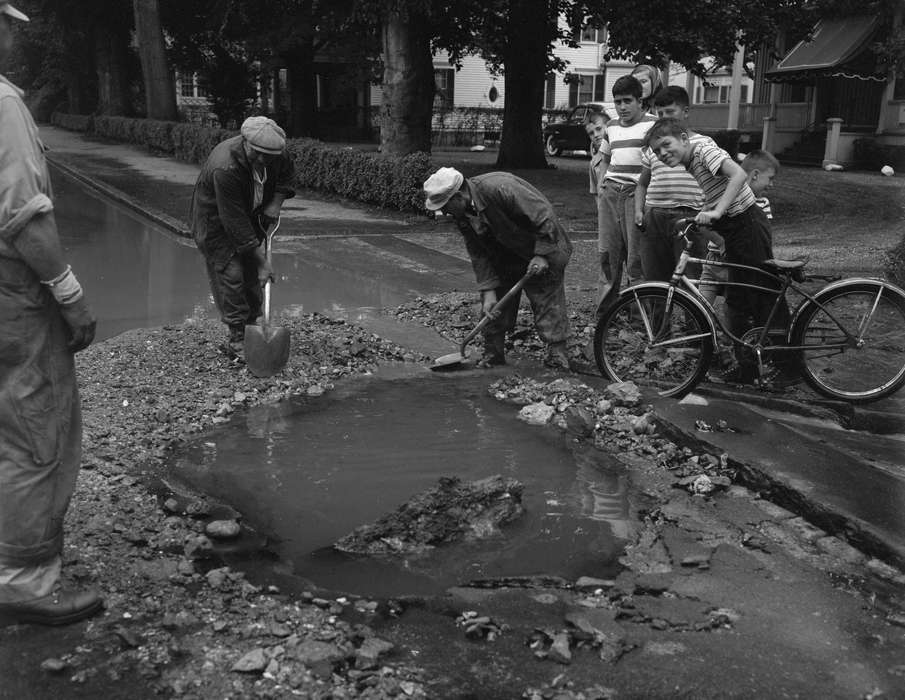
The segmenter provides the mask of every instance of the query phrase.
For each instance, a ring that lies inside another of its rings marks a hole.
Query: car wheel
[[[545,141],[545,149],[547,154],[551,156],[559,156],[562,152],[561,148],[558,144],[554,136],[555,135],[548,135]]]

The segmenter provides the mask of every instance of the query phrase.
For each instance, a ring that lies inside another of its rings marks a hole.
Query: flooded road
[[[121,206],[99,197],[81,184],[57,171],[53,171],[57,221],[63,246],[98,318],[97,340],[104,340],[130,329],[180,323],[191,318],[216,318],[217,314],[210,294],[202,258],[191,241],[179,238]],[[360,321],[375,315],[381,307],[391,307],[410,299],[411,293],[405,285],[396,286],[375,274],[353,274],[329,265],[314,255],[282,254],[274,252],[274,267],[278,277],[273,289],[273,312],[296,314],[321,312],[352,321]],[[333,262],[342,265],[342,259]]]
[[[480,376],[423,374],[419,376],[349,382],[314,400],[299,399],[249,411],[182,450],[173,463],[171,473],[239,509],[250,522],[279,538],[275,550],[295,573],[332,590],[372,595],[429,594],[458,583],[504,576],[542,575],[611,577],[621,568],[616,561],[633,526],[629,518],[629,490],[624,468],[600,450],[580,448],[557,431],[540,430],[516,419],[517,410],[486,395],[486,379]],[[430,554],[387,562],[344,555],[330,549],[331,544],[357,526],[371,522],[447,476],[476,479],[496,474],[516,478],[524,484],[523,502],[528,512],[504,530],[504,536],[481,542],[447,545]]]

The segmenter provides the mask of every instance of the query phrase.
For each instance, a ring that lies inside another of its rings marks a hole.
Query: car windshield
[[[575,121],[584,120],[585,114],[587,108],[583,105],[575,108],[573,110],[569,116],[569,121]]]

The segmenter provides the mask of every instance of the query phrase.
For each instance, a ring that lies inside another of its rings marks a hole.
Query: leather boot
[[[0,619],[22,624],[40,624],[53,626],[70,624],[91,617],[103,608],[103,601],[98,593],[92,590],[67,590],[59,588],[50,594],[28,601],[13,603],[0,603]]]

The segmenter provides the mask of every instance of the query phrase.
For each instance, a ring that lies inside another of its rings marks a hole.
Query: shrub
[[[53,125],[70,131],[87,132],[92,132],[93,128],[93,117],[90,115],[77,115],[58,112],[53,112],[50,121]]]
[[[222,141],[237,135],[236,131],[210,127],[205,127],[193,124],[175,123],[172,128],[170,134],[173,155],[181,160],[193,163],[203,163],[216,145]]]
[[[324,144],[312,139],[290,140],[288,147],[296,168],[296,181],[298,185],[335,194],[384,207],[405,211],[423,211],[422,185],[430,170],[430,155],[424,152],[397,157],[367,152],[351,148],[341,148]]]

